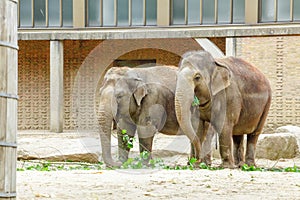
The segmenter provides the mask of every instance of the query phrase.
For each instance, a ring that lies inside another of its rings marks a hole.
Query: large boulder
[[[262,134],[260,135],[258,140],[256,154],[256,158],[261,159],[277,160],[281,158],[286,159],[294,158],[300,156],[300,127],[294,126],[292,126],[288,125],[290,126],[285,126],[277,128],[275,132],[276,133],[268,134]],[[219,151],[219,147],[217,150],[213,147],[213,157],[218,159],[220,158]],[[245,146],[246,144],[246,136],[245,138]]]
[[[88,137],[70,137],[65,134],[57,135],[44,133],[46,134],[26,135],[19,135],[18,140],[18,152],[17,152],[19,160],[34,160],[61,161],[88,162],[94,163],[98,161],[100,155],[99,140],[100,139]]]
[[[299,156],[300,156],[299,152],[300,148],[300,127],[288,125],[289,126],[283,126],[276,129],[275,133],[271,134],[264,134],[260,135],[257,147],[256,157],[259,158],[263,158],[272,160],[276,160],[282,158],[293,158]]]

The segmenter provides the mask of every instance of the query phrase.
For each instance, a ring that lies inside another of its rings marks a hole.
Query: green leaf
[[[121,132],[123,135],[127,134],[127,130],[126,129],[122,129]]]
[[[189,159],[189,164],[191,165],[196,164],[194,163],[198,160],[197,159],[193,157]]]
[[[149,158],[150,154],[148,151],[143,151],[141,154],[141,158],[145,160],[147,160]]]
[[[208,167],[205,163],[201,162],[203,163],[200,163],[199,167],[202,169],[208,169]]]
[[[133,149],[133,143],[131,141],[127,141],[127,148],[131,149],[132,147]]]
[[[192,106],[199,106],[200,104],[200,102],[197,96],[195,94],[194,99],[192,103]]]

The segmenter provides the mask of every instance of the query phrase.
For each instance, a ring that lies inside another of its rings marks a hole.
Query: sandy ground
[[[300,199],[300,173],[284,172],[246,172],[239,169],[232,170],[228,169],[214,171],[201,169],[202,170],[177,170],[145,169],[133,170],[124,169],[122,170],[97,170],[87,171],[83,170],[42,172],[36,171],[17,171],[17,189],[18,199],[104,199],[205,199]],[[278,162],[264,160],[260,160],[260,166],[271,166],[275,165],[278,167],[293,166],[293,164],[300,164],[298,160],[282,160]]]
[[[52,171],[48,172],[32,171],[17,171],[17,199],[21,200],[26,199],[90,199],[165,199],[223,199],[300,199],[300,173],[284,172],[246,172],[239,169],[229,170],[229,169],[213,171],[209,170],[174,170],[152,169],[128,170],[96,170]],[[187,154],[184,152],[189,152],[189,143],[183,145],[182,138],[176,139],[169,137],[158,137],[154,145],[154,156],[163,159],[167,165],[174,163],[185,164],[187,160]],[[260,167],[272,168],[273,167],[287,167],[300,166],[300,157],[293,159],[283,159],[276,161],[257,159],[257,165]],[[34,152],[38,152],[41,147],[49,145],[51,137],[34,135],[33,139],[41,139],[37,141],[33,140],[26,141],[30,137],[26,134],[23,136],[26,140],[19,136],[19,148],[30,146],[35,147]],[[63,135],[57,140],[53,138],[53,143],[59,144],[56,148],[61,145],[63,149],[69,148],[74,152],[73,144],[77,145],[77,143]],[[81,142],[86,147],[94,145],[94,142]],[[220,164],[220,160],[216,158],[213,161],[214,166]],[[181,148],[183,152],[175,152],[177,148]],[[49,149],[53,149],[52,145]],[[23,163],[18,162],[19,165]]]

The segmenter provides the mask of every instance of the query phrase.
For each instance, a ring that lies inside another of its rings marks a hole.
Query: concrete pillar
[[[225,57],[224,53],[212,42],[209,39],[205,38],[195,38],[195,39],[198,43],[204,50],[208,52],[215,58],[221,58]]]
[[[226,38],[226,56],[231,56],[235,57],[236,55],[236,38]]]
[[[169,26],[170,24],[170,0],[160,0],[158,1],[157,2],[157,25],[160,26]]]
[[[50,131],[58,133],[63,131],[64,102],[63,81],[63,41],[50,41]]]

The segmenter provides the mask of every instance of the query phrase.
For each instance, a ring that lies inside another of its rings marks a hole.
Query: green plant
[[[95,164],[80,162],[69,162],[71,161],[65,162],[58,162],[38,161],[28,161],[23,163],[23,166],[17,168],[17,171],[23,171],[27,170],[36,171],[56,171],[67,170],[65,171],[72,170],[100,170],[104,169],[103,164],[102,162],[97,163]]]
[[[130,148],[134,148],[133,147],[134,138],[129,136],[127,133],[127,130],[126,129],[122,129],[121,132],[121,133],[123,136],[122,138],[124,143],[126,144],[127,148],[132,149]]]
[[[140,155],[134,158],[129,158],[126,162],[125,161],[121,167],[123,169],[134,169],[151,168],[161,168],[164,166],[163,161],[164,160],[157,158],[159,159],[150,159],[149,161],[150,153],[147,151],[143,151],[143,152],[139,154]]]
[[[196,97],[198,96],[194,96],[194,99],[192,103],[192,106],[199,106],[200,104],[200,102],[198,98]]]
[[[290,167],[284,168],[273,168],[275,167],[269,168],[262,168],[253,166],[249,166],[246,164],[244,164],[241,169],[243,170],[241,171],[259,171],[264,172],[268,171],[275,172],[298,172],[298,173],[300,172],[300,168],[297,166]]]

